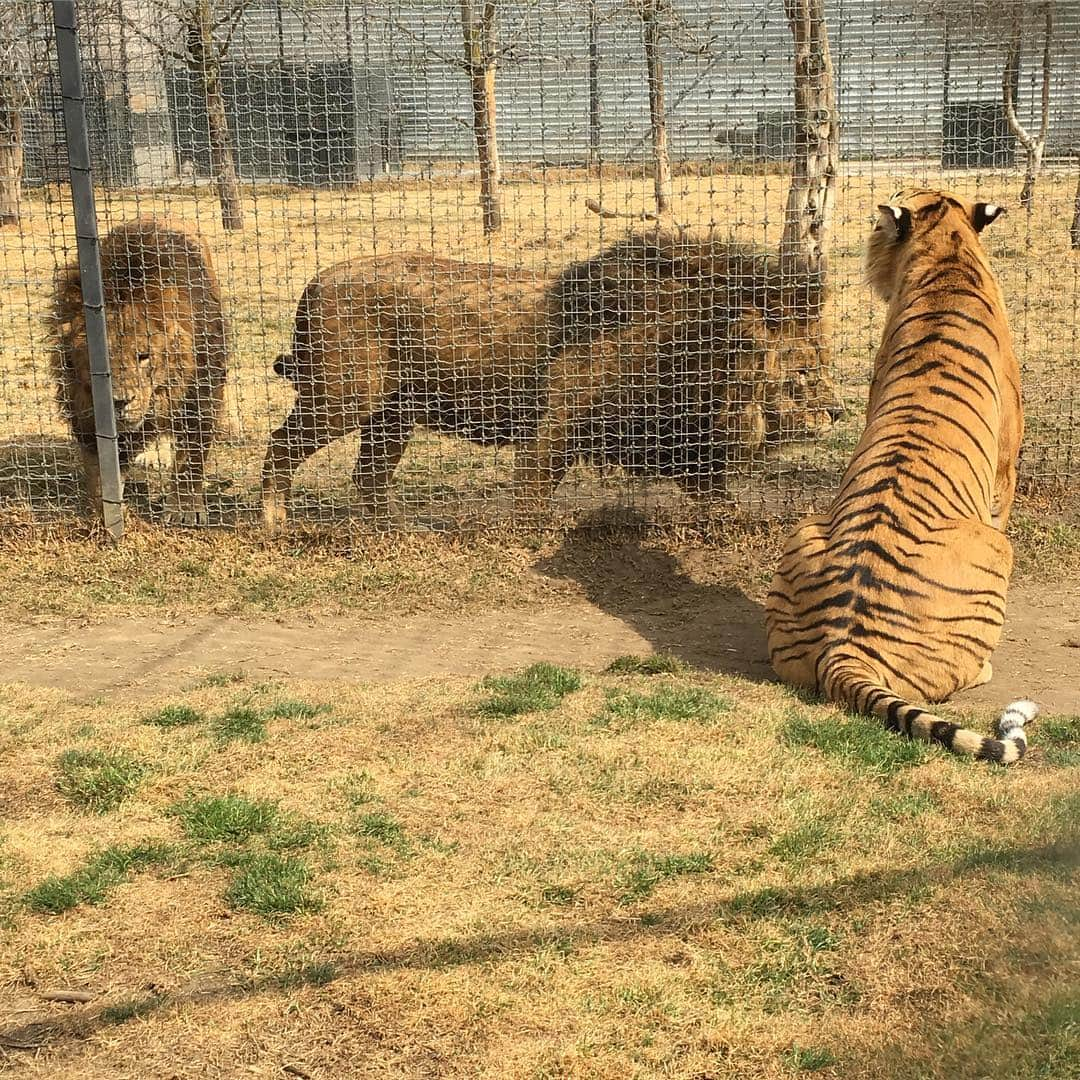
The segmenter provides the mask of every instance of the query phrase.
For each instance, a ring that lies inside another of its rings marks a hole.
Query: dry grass
[[[475,709],[485,690],[462,678],[363,687],[354,684],[204,685],[167,700],[78,704],[60,694],[3,688],[0,885],[6,929],[0,949],[0,995],[7,1017],[0,1034],[0,1066],[28,1076],[280,1075],[286,1065],[312,1076],[781,1078],[800,1074],[892,1080],[931,1076],[1066,1080],[1080,1069],[1076,874],[1080,729],[1076,720],[1048,719],[1037,758],[1009,772],[918,750],[776,687],[687,671],[660,675],[589,673],[550,710],[496,718]],[[114,812],[93,816],[74,809],[57,790],[56,759],[70,749],[107,750],[145,763],[143,781]],[[264,743],[218,742],[213,719],[241,707],[269,716]],[[40,992],[60,988],[92,992],[88,1005],[48,1005]],[[612,700],[651,700],[630,722],[607,723]],[[657,705],[694,699],[725,703],[711,718]],[[197,721],[163,730],[153,718],[186,705]]]
[[[253,188],[246,205],[248,227],[237,235],[223,232],[209,191],[100,192],[104,227],[140,213],[161,213],[193,223],[206,236],[219,267],[234,335],[225,427],[210,464],[212,513],[226,525],[255,519],[257,480],[268,432],[289,408],[291,389],[270,370],[274,357],[288,347],[296,298],[313,271],[345,257],[419,249],[469,260],[505,263],[554,272],[619,234],[584,209],[585,197],[600,196],[606,205],[631,209],[648,206],[648,181],[616,171],[599,179],[571,170],[548,170],[507,184],[506,228],[491,244],[482,237],[472,180],[404,180],[350,190],[307,192],[281,188]],[[1080,264],[1067,245],[1074,177],[1066,171],[1049,173],[1040,183],[1038,206],[1029,218],[1016,207],[1018,176],[948,173],[943,181],[966,194],[976,191],[1014,210],[986,236],[1007,297],[1026,374],[1029,426],[1025,472],[1034,482],[1065,484],[1077,468],[1080,440],[1076,422],[1080,391],[1075,304]],[[70,209],[53,191],[46,199],[30,199],[24,232],[0,232],[0,373],[6,402],[0,420],[0,504],[40,521],[68,515],[76,506],[77,469],[53,403],[47,371],[48,342],[45,315],[54,269],[72,253]],[[861,282],[861,250],[873,207],[904,183],[943,183],[934,168],[871,169],[854,162],[841,180],[832,259],[838,375],[853,412],[824,444],[787,451],[779,460],[757,466],[738,493],[744,507],[756,512],[804,505],[833,480],[859,429],[867,373],[880,330],[881,313]],[[488,522],[508,516],[505,494],[513,454],[472,447],[462,441],[425,434],[415,439],[397,474],[409,522],[418,528]],[[788,180],[774,175],[698,172],[677,178],[676,217],[747,241],[777,241]],[[574,512],[613,502],[692,521],[700,512],[660,485],[578,470],[563,484],[562,509]],[[327,522],[356,511],[348,478],[356,444],[348,438],[314,457],[300,473],[297,489],[299,516]],[[133,505],[145,511],[156,497],[158,477],[152,467],[144,484],[133,487]]]
[[[602,553],[630,538],[645,550],[667,553],[679,564],[688,556],[708,568],[708,579],[761,599],[776,564],[791,520],[719,513],[694,528],[667,517],[658,529],[643,528],[640,520],[605,517],[587,520],[582,535],[555,530],[544,533],[486,529],[460,536],[416,533],[397,535],[341,531],[298,533],[275,541],[254,530],[187,533],[136,525],[119,546],[79,526],[55,525],[43,531],[30,523],[0,534],[0,615],[14,621],[44,617],[97,618],[131,612],[208,612],[220,615],[288,612],[293,619],[305,612],[386,614],[402,617],[417,611],[511,609],[552,602],[581,593],[560,575],[540,572],[540,568],[559,569],[554,557],[597,562],[596,575],[618,573],[618,567],[606,564]],[[1010,526],[1019,574],[1039,580],[1077,580],[1080,576],[1080,503],[1021,498]]]

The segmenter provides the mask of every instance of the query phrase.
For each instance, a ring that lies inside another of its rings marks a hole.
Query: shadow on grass
[[[464,965],[498,962],[554,946],[566,953],[580,946],[632,940],[647,935],[698,932],[720,924],[735,925],[753,920],[841,911],[851,914],[870,906],[929,887],[943,886],[981,870],[1069,881],[1080,868],[1080,836],[1072,829],[1062,838],[1037,846],[993,845],[932,866],[900,870],[885,870],[849,875],[818,885],[759,889],[738,893],[721,903],[650,909],[645,917],[627,920],[625,909],[614,915],[573,925],[563,923],[444,938],[422,938],[398,949],[362,951],[310,966],[318,977],[279,972],[259,979],[233,980],[188,991],[125,1001],[122,1011],[113,1006],[80,1015],[48,1014],[0,1031],[0,1047],[31,1050],[67,1038],[85,1038],[102,1027],[161,1008],[244,999],[267,992],[307,984],[320,986],[352,976],[399,970],[437,971]],[[997,936],[990,937],[1007,951],[1010,943]]]

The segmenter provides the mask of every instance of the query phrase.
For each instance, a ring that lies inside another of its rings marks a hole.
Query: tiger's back
[[[1023,429],[1018,370],[1001,293],[977,236],[1001,211],[991,204],[971,203],[943,192],[904,192],[885,208],[868,246],[867,264],[873,287],[890,305],[870,391],[866,426],[828,513],[803,521],[789,539],[769,595],[766,614],[771,661],[780,678],[881,718],[893,729],[980,756],[1009,761],[1023,753],[1022,732],[1005,740],[984,738],[933,717],[908,701],[934,702],[990,678],[989,658],[1000,637],[1013,554],[1002,531],[1014,499],[1016,458]]]

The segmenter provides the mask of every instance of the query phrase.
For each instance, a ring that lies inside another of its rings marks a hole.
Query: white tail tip
[[[1009,704],[1002,713],[998,721],[999,737],[1003,739],[1022,735],[1022,728],[1039,714],[1039,706],[1034,702],[1027,699],[1020,699]]]

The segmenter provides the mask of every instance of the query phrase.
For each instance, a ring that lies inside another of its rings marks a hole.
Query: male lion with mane
[[[757,451],[827,431],[844,410],[838,393],[827,373],[830,359],[822,280],[799,258],[786,264],[766,250],[731,242],[660,233],[621,241],[588,260],[570,266],[553,285],[549,302],[555,317],[547,401],[535,437],[518,450],[516,477],[521,508],[546,511],[559,483],[575,459],[669,477],[690,493],[720,492],[730,471]]]
[[[172,438],[174,458],[172,483],[165,511],[168,521],[188,525],[205,524],[204,467],[222,404],[227,359],[226,330],[219,286],[205,242],[187,229],[152,218],[140,218],[118,225],[101,241],[100,252],[115,413],[121,468],[163,435]],[[59,408],[70,426],[81,455],[91,513],[100,506],[101,492],[85,319],[78,265],[74,263],[60,271],[55,292],[56,346],[52,362]]]
[[[380,514],[391,510],[390,481],[417,423],[485,445],[514,444],[518,449],[517,488],[524,505],[546,504],[574,458],[670,477],[692,491],[714,490],[731,464],[767,442],[808,437],[829,426],[842,407],[825,370],[819,288],[802,269],[780,275],[775,257],[731,244],[638,239],[624,242],[554,278],[501,266],[462,263],[419,253],[345,261],[318,274],[305,289],[297,307],[292,352],[278,358],[274,370],[292,381],[297,394],[291,413],[271,436],[263,471],[263,511],[269,529],[282,525],[294,472],[311,454],[351,431],[362,435],[354,478],[366,506]]]

